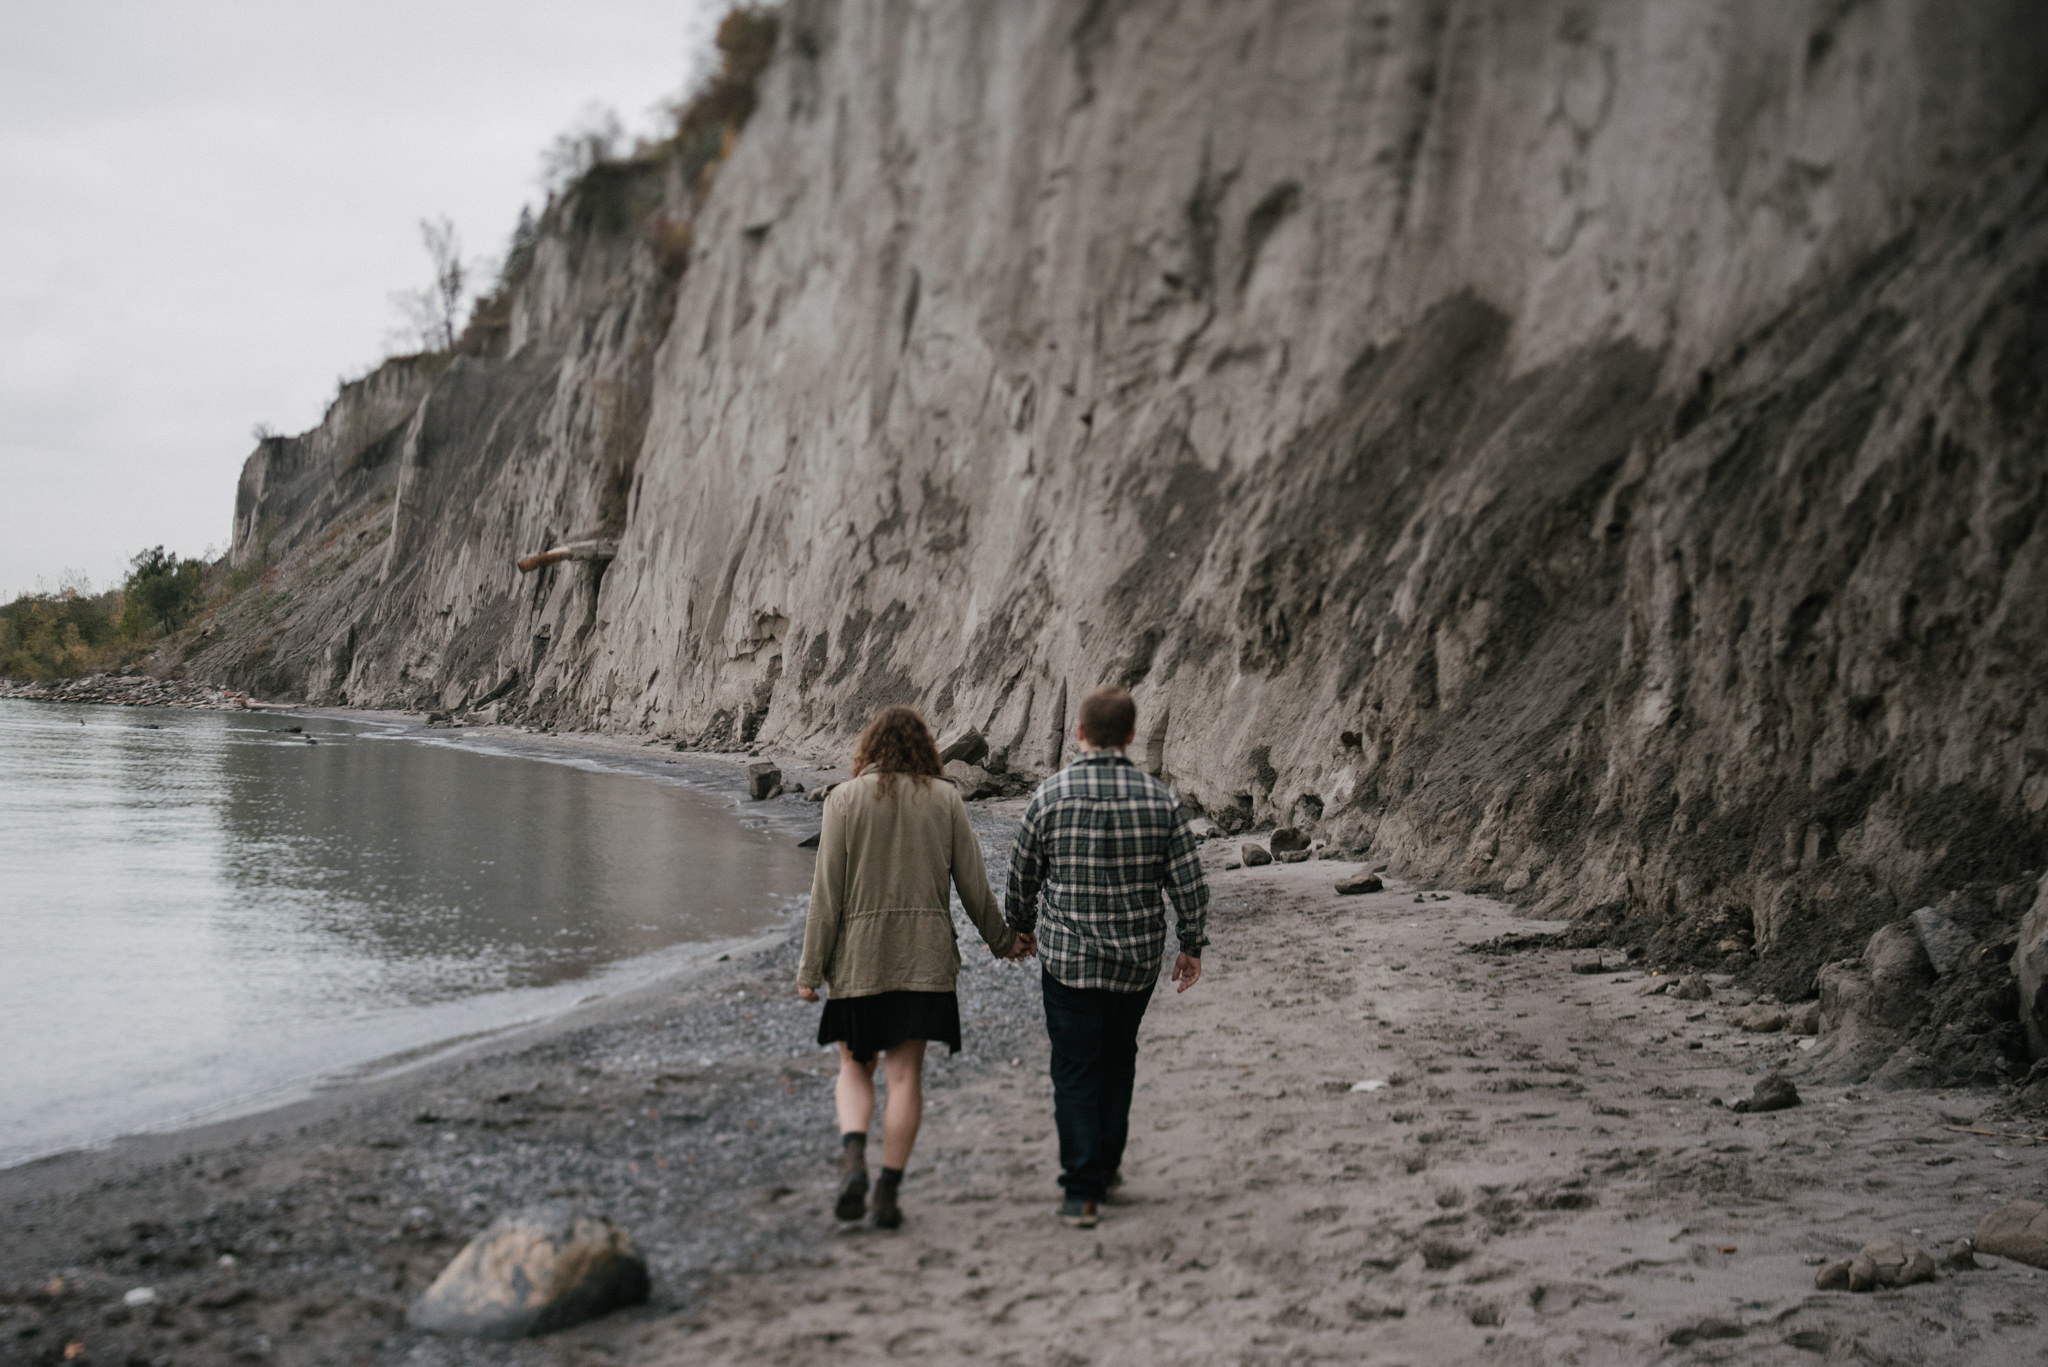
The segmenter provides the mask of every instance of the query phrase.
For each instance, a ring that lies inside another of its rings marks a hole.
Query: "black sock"
[[[890,1185],[900,1184],[904,1174],[904,1169],[884,1166],[880,1171],[880,1179],[882,1183]]]
[[[847,1132],[842,1135],[842,1142],[843,1148],[850,1149],[858,1145],[864,1149],[868,1136],[866,1132]]]

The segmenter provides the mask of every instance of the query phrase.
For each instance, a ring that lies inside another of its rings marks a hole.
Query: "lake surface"
[[[510,756],[373,723],[276,715],[75,706],[0,699],[0,1166],[117,1136],[255,1108],[303,1094],[321,1078],[405,1051],[555,1013],[588,997],[653,980],[722,941],[781,924],[810,886],[811,856],[788,834],[749,823],[724,797],[637,774]]]

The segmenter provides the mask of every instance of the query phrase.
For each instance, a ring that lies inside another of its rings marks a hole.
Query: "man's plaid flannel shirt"
[[[1006,922],[1019,933],[1037,931],[1040,958],[1053,977],[1069,987],[1141,992],[1156,982],[1164,952],[1166,928],[1162,889],[1169,893],[1176,909],[1180,950],[1198,957],[1204,944],[1208,894],[1201,872],[1197,844],[1175,794],[1115,750],[1090,751],[1042,784],[1028,803],[1012,856],[1006,899]]]

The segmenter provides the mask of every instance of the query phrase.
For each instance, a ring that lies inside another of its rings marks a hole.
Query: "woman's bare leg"
[[[910,1039],[887,1051],[883,1057],[887,1086],[887,1095],[884,1113],[883,1167],[899,1170],[905,1168],[921,1124],[922,1102],[921,1075],[926,1049],[926,1041]],[[868,1095],[872,1106],[872,1079],[870,1075]]]
[[[835,1106],[839,1130],[842,1135],[852,1133],[866,1134],[871,1126],[875,1102],[874,1077],[875,1059],[864,1063],[855,1059],[843,1042],[839,1045],[840,1069],[835,1086]]]

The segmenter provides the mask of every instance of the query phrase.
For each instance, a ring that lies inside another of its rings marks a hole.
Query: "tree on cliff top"
[[[444,215],[437,220],[421,220],[419,229],[434,272],[431,285],[417,289],[396,291],[390,297],[406,321],[406,329],[399,335],[405,344],[417,339],[421,351],[438,353],[453,350],[469,286],[470,268],[462,258],[460,239],[451,220]]]

